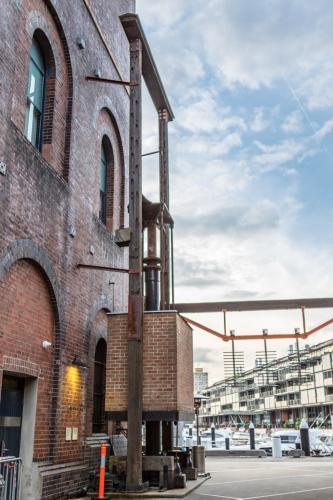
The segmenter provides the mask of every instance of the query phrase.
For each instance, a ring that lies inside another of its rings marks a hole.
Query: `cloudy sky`
[[[333,274],[332,188],[333,132],[333,2],[329,0],[204,0],[137,0],[137,8],[176,117],[170,128],[171,207],[175,220],[176,302],[182,302],[332,296]],[[272,313],[241,313],[228,315],[228,327],[239,333],[260,333],[262,328],[286,332],[302,325],[300,311]],[[203,333],[195,332],[196,362],[209,371],[212,382],[223,376],[222,352],[231,346]],[[145,95],[144,126],[144,153],[157,149],[157,122],[154,110]],[[144,159],[144,190],[151,199],[157,199],[156,180],[158,166],[154,157]],[[237,348],[246,352],[247,367],[252,365],[255,351],[262,349],[260,343],[240,342]],[[308,311],[307,319],[309,328],[332,316],[332,310]],[[222,331],[222,315],[197,315],[198,320]],[[333,337],[333,333],[327,330],[310,338],[313,344]],[[271,341],[269,348],[286,353],[287,342]]]

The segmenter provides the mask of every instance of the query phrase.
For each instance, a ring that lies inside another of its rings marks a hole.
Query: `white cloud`
[[[332,248],[327,236],[312,239],[316,224],[309,216],[316,186],[328,194],[331,183],[316,179],[315,174],[322,165],[318,155],[324,150],[333,128],[333,49],[331,30],[333,23],[333,3],[329,0],[306,2],[302,0],[192,0],[138,0],[137,7],[147,31],[149,41],[176,115],[176,122],[170,126],[171,208],[175,219],[176,301],[207,301],[234,299],[321,296],[331,296]],[[278,314],[229,315],[230,328],[245,332],[266,327],[273,331],[299,326],[299,311]],[[144,149],[152,151],[158,144],[156,113],[150,109],[145,119]],[[144,160],[146,193],[158,192],[156,156]],[[212,348],[216,353],[214,371],[218,373],[222,350],[230,347],[200,333],[195,341],[197,346]],[[222,330],[222,316],[201,316],[203,322]],[[251,345],[243,343],[241,349],[252,350]],[[322,213],[330,211],[326,203]]]
[[[267,129],[270,124],[270,121],[266,118],[265,117],[265,112],[263,108],[262,107],[258,107],[254,109],[254,117],[252,122],[250,125],[250,129],[254,132],[261,132],[266,129]]]
[[[302,131],[303,129],[303,118],[302,113],[298,110],[296,110],[289,114],[288,115],[284,121],[281,126],[281,128],[284,132],[288,134],[293,133],[298,133]]]
[[[177,112],[177,126],[185,129],[191,132],[200,132],[208,134],[217,131],[226,131],[230,129],[238,129],[243,131],[247,129],[244,119],[239,116],[230,114],[230,108],[222,107],[217,95],[213,92],[209,90],[197,89],[194,93],[193,90],[185,100],[185,104],[180,105]]]
[[[256,145],[261,152],[260,154],[254,156],[253,160],[254,160],[255,165],[266,171],[269,171],[275,169],[284,165],[292,160],[297,159],[298,155],[303,152],[305,147],[303,143],[288,139],[281,142],[281,143],[270,145],[264,144],[259,141],[255,141]]]
[[[332,132],[333,128],[333,118],[331,118],[324,123],[321,128],[317,130],[313,136],[313,139],[316,141],[320,141],[322,140],[328,135]]]
[[[333,23],[333,3],[329,0],[321,0],[304,3],[304,0],[252,0],[247,3],[242,0],[206,0],[203,8],[202,2],[181,0],[156,1],[140,0],[137,4],[137,9],[145,23],[151,30],[151,40],[159,60],[161,70],[172,90],[177,90],[182,79],[186,79],[192,86],[196,79],[204,77],[203,60],[212,74],[218,77],[223,86],[233,88],[238,85],[252,89],[258,89],[262,85],[270,87],[283,79],[289,80],[310,109],[333,107],[333,45],[331,41],[331,27]]]

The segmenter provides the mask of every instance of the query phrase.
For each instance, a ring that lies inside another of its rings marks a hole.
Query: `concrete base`
[[[106,498],[183,498],[185,497],[199,487],[206,481],[211,478],[208,476],[206,477],[200,478],[195,481],[191,481],[189,485],[185,488],[179,489],[175,489],[163,491],[159,491],[158,489],[142,493],[121,493],[117,492],[106,496]],[[77,500],[89,500],[97,497],[95,496],[87,496]]]
[[[213,449],[209,450],[205,449],[205,455],[208,456],[230,457],[253,457],[258,458],[267,456],[265,451],[263,450],[227,450]]]
[[[192,481],[193,481],[197,480],[198,476],[198,472],[197,468],[185,468],[187,469],[183,469],[183,473],[186,475],[186,479]]]

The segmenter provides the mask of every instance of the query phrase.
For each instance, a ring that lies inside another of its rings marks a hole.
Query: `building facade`
[[[201,420],[203,425],[208,426],[213,422],[217,425],[234,425],[239,426],[252,420],[256,425],[279,427],[292,427],[298,423],[301,418],[306,418],[310,425],[324,425],[331,428],[331,414],[333,414],[333,342],[332,340],[298,351],[292,351],[288,356],[280,358],[269,363],[248,371],[235,379],[229,378],[218,382],[206,389],[203,393],[210,398],[203,402],[203,407],[201,411]]]
[[[200,393],[205,389],[208,387],[208,373],[203,371],[203,368],[198,367],[194,369],[194,392],[196,393]]]
[[[0,381],[1,396],[0,417],[0,439],[3,451],[21,457],[23,461],[22,498],[64,498],[79,491],[87,482],[86,439],[94,432],[106,432],[103,403],[107,329],[107,313],[126,310],[128,290],[126,274],[80,268],[78,264],[97,264],[123,268],[128,266],[128,249],[118,243],[118,231],[127,225],[129,126],[129,92],[126,86],[85,80],[87,76],[105,75],[111,79],[129,80],[129,43],[118,16],[135,10],[135,0],[108,1],[4,0],[0,4],[0,67],[1,75],[0,108],[1,113],[0,134]]]

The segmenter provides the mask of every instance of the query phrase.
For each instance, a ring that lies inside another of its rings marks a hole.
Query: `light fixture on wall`
[[[88,367],[85,363],[78,359],[76,354],[74,354],[71,364],[75,366],[81,367],[82,368],[87,369]]]
[[[50,341],[46,340],[45,339],[42,343],[42,347],[46,350],[50,349],[52,347],[52,343]]]

